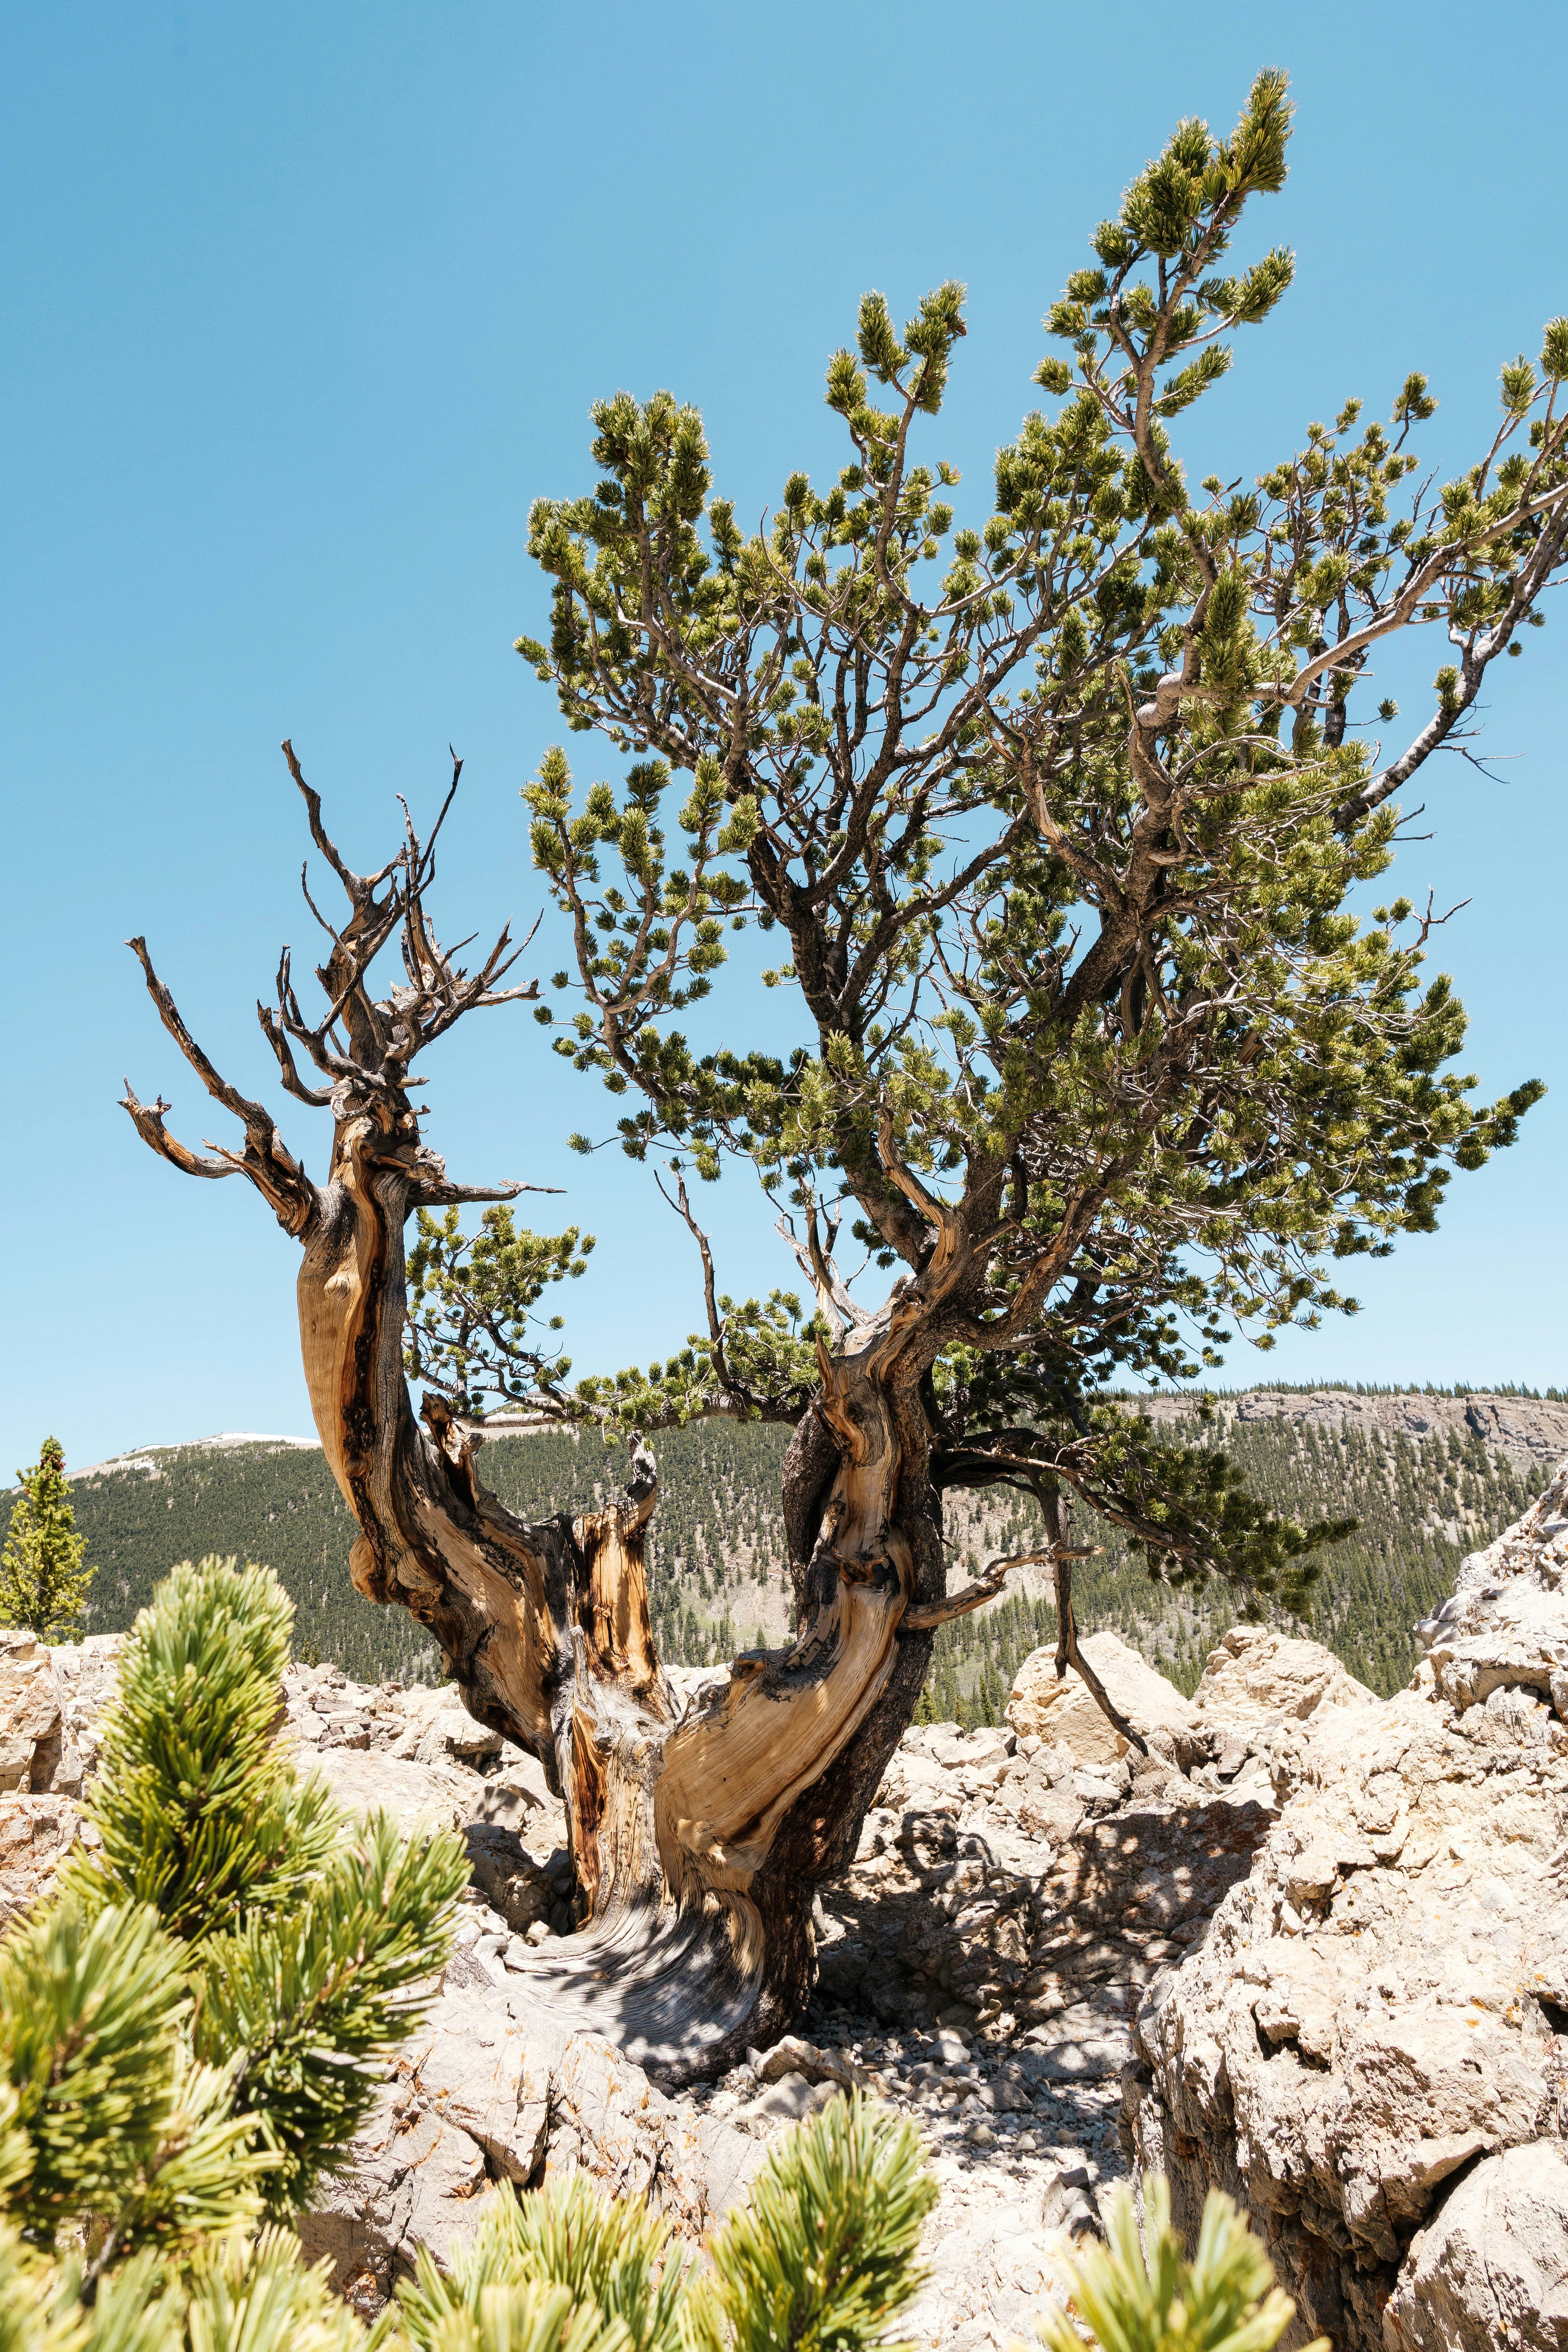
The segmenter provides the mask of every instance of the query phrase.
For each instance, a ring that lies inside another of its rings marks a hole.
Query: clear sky
[[[230,1133],[159,1029],[122,940],[144,930],[193,1026],[240,1086],[277,1093],[253,1012],[285,939],[304,946],[301,814],[276,747],[290,733],[350,859],[366,867],[391,852],[397,791],[428,810],[454,744],[468,761],[437,896],[448,936],[538,911],[518,791],[560,728],[550,697],[510,647],[545,611],[524,551],[529,500],[588,486],[587,405],[610,389],[668,387],[705,410],[721,483],[754,517],[794,468],[842,463],[820,380],[866,287],[883,288],[900,318],[944,277],[968,281],[970,331],[933,449],[959,462],[978,503],[991,455],[1032,402],[1042,313],[1131,174],[1189,112],[1229,125],[1259,64],[1288,67],[1300,104],[1291,178],[1253,234],[1298,248],[1298,285],[1202,410],[1193,472],[1261,467],[1356,392],[1381,414],[1408,367],[1426,367],[1443,404],[1428,446],[1456,470],[1491,426],[1498,368],[1568,305],[1567,13],[1541,0],[1482,15],[1443,0],[1303,5],[373,5],[16,0],[0,19],[5,285],[4,663],[6,1263],[0,1473],[57,1432],[73,1463],[226,1429],[309,1431],[291,1311],[295,1250],[243,1181],[191,1183],[146,1153],[116,1102],[123,1073],[191,1139]],[[1361,1278],[1365,1313],[1262,1356],[1237,1344],[1228,1378],[1564,1381],[1563,621],[1558,614],[1489,696],[1495,782],[1452,756],[1427,768],[1403,887],[1473,902],[1441,939],[1474,1020],[1467,1062],[1493,1091],[1536,1074],[1554,1087],[1513,1151],[1455,1184],[1442,1226]],[[565,1184],[561,1214],[600,1235],[589,1274],[565,1295],[580,1370],[661,1354],[696,1324],[695,1263],[644,1175],[611,1151],[584,1163],[563,1149],[570,1129],[609,1126],[607,1099],[554,1058],[526,1013],[476,1020],[431,1062],[432,1135],[456,1176]],[[789,1276],[760,1199],[733,1175],[705,1200],[726,1286],[744,1291]],[[1426,645],[1391,679],[1409,712],[1442,653]],[[284,1129],[316,1171],[325,1155],[315,1116],[289,1104]]]

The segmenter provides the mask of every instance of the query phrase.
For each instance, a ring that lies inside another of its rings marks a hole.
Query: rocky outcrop
[[[1319,1720],[1335,1712],[1376,1705],[1376,1695],[1352,1676],[1334,1654],[1314,1642],[1289,1637],[1267,1625],[1241,1625],[1231,1628],[1208,1660],[1194,1697],[1193,1711],[1198,1720],[1215,1725],[1224,1736],[1274,1728],[1286,1723]]]
[[[1568,2340],[1568,2151],[1560,2138],[1518,2147],[1483,2160],[1447,2198],[1434,2223],[1414,2238],[1398,2284],[1383,2317],[1387,2352],[1467,2352],[1469,2347],[1509,2347],[1509,2352],[1558,2352]]]
[[[587,2035],[561,2038],[527,2010],[520,1985],[498,1984],[479,1958],[459,1955],[415,2036],[398,2053],[374,2112],[297,2226],[306,2259],[328,2263],[331,2282],[366,2315],[379,2308],[424,2246],[442,2256],[473,2230],[503,2180],[522,2187],[583,2168],[612,2194],[632,2197],[662,2210],[679,2236],[695,2243],[748,2185],[764,2154],[757,2143],[717,2118],[699,2118],[687,2105],[667,2098],[607,2043]]]
[[[1430,1437],[1479,1437],[1487,1445],[1542,1472],[1568,1453],[1568,1402],[1483,1391],[1450,1396],[1415,1391],[1363,1394],[1346,1389],[1284,1390],[1265,1387],[1206,1400],[1217,1430],[1271,1422],[1327,1431],[1354,1430],[1405,1437],[1419,1444]],[[1170,1394],[1139,1400],[1139,1409],[1158,1423],[1190,1421],[1199,1399],[1194,1394]]]
[[[1568,2227],[1558,2155],[1568,2115],[1568,1730],[1556,1706],[1568,1687],[1568,1468],[1521,1523],[1464,1566],[1454,1599],[1419,1631],[1427,1654],[1410,1688],[1387,1703],[1321,1708],[1297,1763],[1301,1777],[1247,1875],[1220,1904],[1199,1951],[1151,1986],[1133,2022],[1136,2058],[1126,2084],[1130,2149],[1171,2173],[1178,2220],[1192,2228],[1210,2184],[1226,2188],[1249,2208],[1299,2307],[1297,2342],[1321,2330],[1344,2347],[1443,2347],[1468,2352],[1498,2343],[1563,2340],[1497,2333],[1490,2315],[1535,2292],[1525,2284]],[[1485,2218],[1528,2210],[1515,2244],[1497,2237],[1488,2270],[1465,2254]]]
[[[26,1631],[0,1627],[0,1791],[29,1791],[48,1787],[60,1751],[61,1713],[59,1691],[50,1654]]]
[[[574,2168],[657,2204],[692,2243],[744,2189],[773,2137],[859,2082],[920,2126],[941,2187],[925,2248],[931,2271],[910,2331],[945,2352],[992,2352],[1028,2334],[1069,2237],[1098,2226],[1100,2200],[1135,2158],[1166,2165],[1189,2224],[1213,2179],[1248,2203],[1303,2310],[1299,2339],[1324,2326],[1339,2346],[1415,2352],[1536,2340],[1520,2314],[1552,2311],[1563,2090],[1555,2026],[1568,2021],[1561,1866],[1568,1739],[1552,1709],[1564,1528],[1559,1501],[1468,1567],[1457,1599],[1432,1622],[1420,1686],[1380,1706],[1321,1647],[1248,1627],[1226,1635],[1190,1703],[1112,1636],[1093,1636],[1089,1657],[1152,1748],[1130,1751],[1045,1652],[1021,1674],[1008,1726],[963,1734],[952,1724],[912,1727],[890,1763],[850,1870],[821,1895],[818,1988],[801,2030],[712,2085],[668,2098],[604,2041],[553,2032],[527,2001],[527,1948],[572,1927],[563,1814],[537,1764],[501,1746],[436,1690],[354,1686],[333,1667],[289,1669],[285,1731],[344,1804],[463,1831],[473,1869],[455,1956],[421,2029],[391,2067],[374,2115],[300,2225],[307,2249],[368,2312],[426,2244],[442,2252],[499,2190]],[[18,1904],[44,1890],[78,1827],[73,1797],[33,1785],[0,1795],[0,1883]],[[90,1780],[94,1716],[112,1685],[112,1649],[52,1655],[61,1773]]]
[[[59,1866],[82,1831],[78,1799],[97,1763],[97,1724],[114,1687],[121,1636],[100,1636],[50,1650],[22,1630],[0,1628],[0,1927],[49,1895]]]

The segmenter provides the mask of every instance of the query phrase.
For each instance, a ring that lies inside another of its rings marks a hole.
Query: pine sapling
[[[77,1534],[59,1441],[52,1436],[45,1439],[37,1465],[16,1472],[20,1486],[0,1561],[0,1622],[29,1630],[42,1643],[59,1639],[79,1622],[95,1570],[83,1566],[87,1541]]]
[[[1037,2331],[1047,2352],[1083,2352],[1085,2337],[1103,2352],[1270,2352],[1295,2315],[1295,2304],[1274,2285],[1273,2265],[1228,2197],[1212,2189],[1205,2201],[1195,2257],[1188,2262],[1181,2235],[1171,2225],[1169,2187],[1163,2175],[1151,2172],[1142,2183],[1144,2221],[1141,2236],[1133,2193],[1124,2185],[1111,2198],[1107,2217],[1107,2244],[1092,2247],[1066,2263],[1070,2305],[1048,2308]],[[1327,2338],[1319,2338],[1307,2352],[1331,2352]]]

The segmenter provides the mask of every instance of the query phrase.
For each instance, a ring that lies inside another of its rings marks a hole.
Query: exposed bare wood
[[[266,1112],[230,1087],[197,1045],[139,942],[146,982],[167,1028],[211,1094],[246,1123],[246,1150],[202,1160],[165,1132],[165,1104],[125,1103],[145,1141],[187,1173],[248,1175],[303,1243],[298,1296],[303,1370],[325,1457],[358,1525],[350,1574],[367,1599],[404,1605],[435,1634],[470,1712],[537,1756],[566,1802],[581,1933],[536,1966],[533,1986],[542,2005],[606,2032],[670,2080],[713,2068],[794,2018],[812,1978],[811,1890],[843,1863],[922,1682],[943,1580],[939,1506],[929,1478],[929,1433],[907,1363],[912,1318],[924,1309],[900,1297],[845,1330],[792,1454],[791,1528],[801,1620],[794,1643],[736,1660],[726,1688],[684,1711],[656,1654],[643,1550],[658,1489],[651,1454],[637,1446],[625,1497],[600,1511],[525,1526],[487,1492],[478,1469],[481,1434],[430,1393],[416,1419],[404,1376],[405,1223],[416,1208],[510,1197],[526,1187],[457,1185],[422,1139],[408,1091],[414,1057],[465,1012],[499,1001],[507,936],[471,978],[439,946],[423,908],[431,861],[410,822],[401,853],[368,880],[346,866],[289,751],[315,840],[350,902],[320,978],[331,1011],[313,1023],[300,1009],[286,953],[262,1023],[292,1094],[331,1105],[334,1130],[326,1182],[309,1186]],[[396,938],[411,985],[375,994],[370,966]],[[923,1298],[939,1301],[963,1253],[938,1248],[922,1276]],[[329,1089],[297,1085],[296,1045],[332,1081]]]

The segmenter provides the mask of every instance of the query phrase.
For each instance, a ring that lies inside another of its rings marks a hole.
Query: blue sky
[[[609,389],[668,387],[704,408],[721,485],[755,515],[793,468],[841,463],[820,374],[869,285],[904,315],[941,278],[968,281],[970,330],[933,448],[960,463],[978,503],[991,455],[1031,403],[1042,313],[1124,184],[1183,113],[1229,123],[1260,63],[1287,66],[1300,107],[1290,183],[1258,215],[1258,240],[1298,248],[1298,285],[1194,422],[1194,469],[1256,470],[1354,392],[1381,412],[1407,368],[1426,367],[1443,403],[1428,445],[1452,470],[1490,429],[1498,367],[1565,308],[1564,12],[1534,1],[1487,20],[1452,5],[1021,6],[629,6],[48,4],[4,12],[4,646],[8,1259],[0,1470],[57,1432],[73,1462],[223,1429],[308,1430],[292,1315],[294,1250],[246,1187],[187,1182],[146,1153],[116,1103],[123,1073],[191,1138],[222,1129],[156,1024],[122,940],[143,929],[191,1024],[237,1084],[275,1093],[253,1010],[285,939],[303,945],[300,814],[276,746],[290,733],[351,859],[381,862],[401,792],[428,808],[454,743],[468,762],[437,894],[449,934],[538,911],[518,793],[560,722],[510,640],[544,615],[523,542],[530,499],[587,486],[587,405]],[[1497,782],[1450,758],[1426,771],[1403,887],[1472,901],[1441,941],[1474,1018],[1468,1063],[1494,1091],[1535,1074],[1554,1086],[1512,1152],[1455,1185],[1442,1226],[1362,1279],[1364,1314],[1261,1356],[1235,1347],[1229,1378],[1563,1381],[1563,623],[1557,614],[1489,697]],[[456,1175],[565,1184],[560,1215],[600,1234],[590,1273],[566,1295],[580,1370],[661,1354],[695,1323],[696,1265],[646,1178],[614,1153],[574,1159],[565,1134],[607,1125],[605,1099],[553,1058],[530,1019],[474,1022],[432,1063],[433,1135]],[[705,1200],[726,1285],[749,1289],[789,1276],[759,1198],[732,1176]],[[1441,655],[1425,644],[1389,678],[1408,711]],[[318,1171],[325,1148],[311,1115],[291,1105],[285,1130]]]

